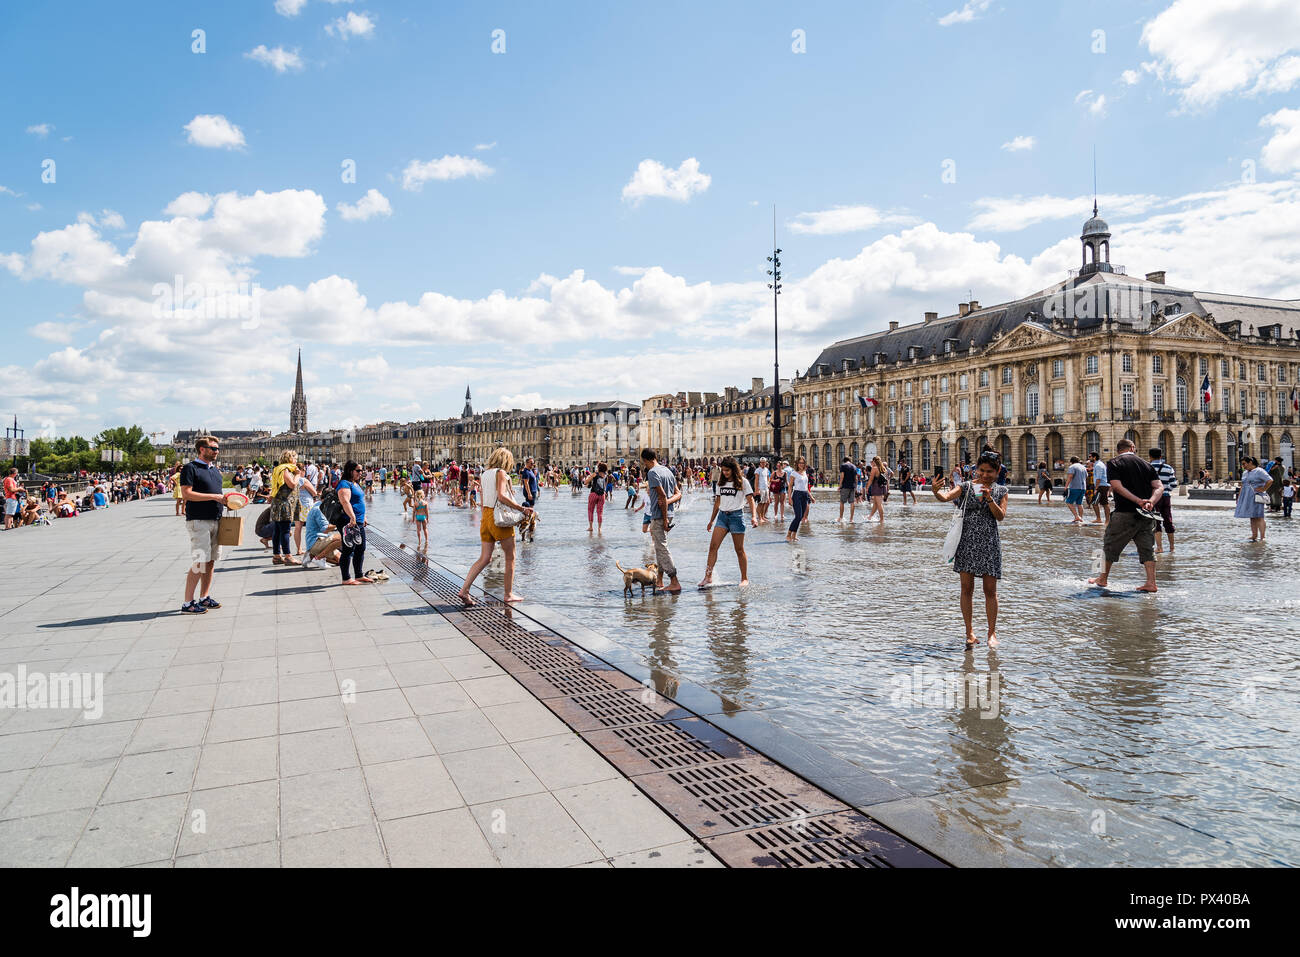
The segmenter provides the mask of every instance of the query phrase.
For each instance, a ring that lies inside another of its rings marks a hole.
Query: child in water
[[[429,511],[424,492],[421,490],[416,492],[415,501],[413,508],[413,517],[416,524],[417,536],[417,549],[427,551],[428,541],[428,532],[427,527]]]

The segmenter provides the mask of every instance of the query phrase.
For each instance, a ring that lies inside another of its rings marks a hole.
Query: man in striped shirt
[[[1178,484],[1174,468],[1165,460],[1161,449],[1152,447],[1149,451],[1150,463],[1163,484],[1164,494],[1154,502],[1154,509],[1162,518],[1162,525],[1156,529],[1155,536],[1156,552],[1162,552],[1161,527],[1168,536],[1170,555],[1174,553],[1174,527],[1171,510],[1171,497]]]

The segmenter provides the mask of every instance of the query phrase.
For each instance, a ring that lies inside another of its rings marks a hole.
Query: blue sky
[[[254,0],[242,3],[13,6],[0,27],[0,70],[10,95],[0,105],[0,317],[7,347],[0,362],[0,412],[45,433],[89,432],[130,420],[151,429],[286,427],[295,349],[303,347],[312,427],[454,415],[469,382],[481,409],[720,388],[771,375],[770,309],[763,284],[775,203],[785,269],[783,372],[794,373],[834,339],[953,310],[968,290],[985,304],[1029,293],[1076,266],[1078,228],[1090,212],[1093,148],[1116,261],[1196,289],[1300,298],[1300,14],[1280,0],[1212,0],[1071,4],[953,0],[886,3],[437,3]],[[259,284],[258,322],[157,314],[154,287],[178,274],[209,289],[237,279]],[[55,182],[41,182],[44,160],[55,161]],[[204,30],[205,53],[192,52],[194,29]],[[355,161],[355,183],[340,179],[344,161]]]

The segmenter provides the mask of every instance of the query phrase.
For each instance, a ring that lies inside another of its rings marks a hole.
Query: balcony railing
[[[1084,419],[1088,422],[1095,422],[1100,421],[1101,416],[1101,412],[1087,412]]]
[[[1258,419],[1258,424],[1262,426],[1272,426],[1274,423],[1274,418],[1270,415],[1261,415]]]
[[[1199,413],[1195,411],[1184,411],[1182,418],[1184,423],[1197,423],[1199,420]]]
[[[1037,424],[1037,416],[1019,415],[1017,418],[1017,424],[1024,426]]]
[[[1278,415],[1277,420],[1280,425],[1289,425],[1293,424],[1294,418],[1290,412]]]
[[[1140,410],[1136,409],[1122,411],[1121,416],[1122,420],[1135,421],[1140,420],[1141,416]]]
[[[993,423],[995,427],[1003,428],[1007,427],[1011,424],[1009,417],[994,417]]]
[[[1221,420],[1221,414],[1216,412],[1206,412],[1204,415],[1204,422],[1212,424],[1218,424]]]
[[[1176,417],[1174,411],[1170,410],[1159,410],[1156,415],[1157,421],[1164,423],[1174,422]]]
[[[1230,424],[1237,424],[1239,421],[1239,417],[1237,413],[1226,413],[1226,422]]]
[[[1064,421],[1064,414],[1048,414],[1043,417],[1046,424],[1058,424]]]

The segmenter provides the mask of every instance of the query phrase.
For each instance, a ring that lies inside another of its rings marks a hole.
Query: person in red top
[[[17,476],[18,472],[16,468],[10,467],[3,481],[4,509],[4,526],[6,530],[14,527],[18,508],[18,498],[17,493],[18,485]]]

